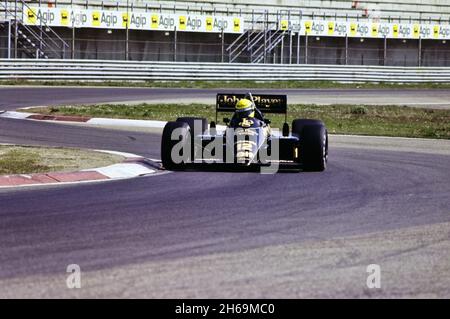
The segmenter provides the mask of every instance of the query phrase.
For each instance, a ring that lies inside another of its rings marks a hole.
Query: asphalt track
[[[52,87],[22,87],[19,95],[17,88],[5,86],[0,88],[0,110],[27,106],[92,103],[103,102],[127,102],[131,101],[157,103],[161,101],[179,103],[206,103],[213,104],[215,100],[215,95],[218,91],[229,92],[246,92],[246,90],[226,89],[221,90],[213,89],[190,89],[168,88],[100,88]],[[263,92],[277,94],[288,94],[288,103],[336,104],[387,104],[439,108],[450,108],[450,90],[442,89],[429,90],[425,89],[304,89],[272,90],[267,90],[255,89],[252,93]]]
[[[450,146],[448,141],[439,142],[439,152],[419,150],[409,140],[393,139],[390,149],[363,138],[356,144],[343,136],[332,142],[329,167],[324,173],[282,173],[271,175],[248,173],[189,171],[96,184],[0,191],[0,297],[382,297],[450,297]],[[6,119],[0,119],[0,142],[73,146],[131,152],[153,158],[159,158],[160,135],[142,132],[121,131]],[[124,93],[122,89],[102,89],[98,92],[80,89],[48,89],[29,97],[29,89],[0,89],[0,109],[49,104],[146,99],[152,92],[148,90],[142,95]],[[82,289],[72,290],[65,288],[66,265],[78,263],[82,270]],[[382,270],[382,288],[371,290],[366,287],[366,266],[379,263]],[[407,143],[412,147],[401,149]]]

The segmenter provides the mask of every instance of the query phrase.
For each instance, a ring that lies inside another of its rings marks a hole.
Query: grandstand
[[[48,0],[44,1],[0,0],[0,58],[56,58],[173,61],[334,64],[413,66],[450,66],[450,3],[446,0],[370,0],[360,1],[338,0],[253,0],[163,1],[123,0],[115,1],[83,0]],[[177,20],[186,18],[189,27],[190,16],[194,21],[203,19],[204,28],[211,16],[222,22],[227,17],[228,29],[183,30]],[[115,27],[108,23],[95,26],[71,21],[73,17],[94,15],[98,12],[118,21]],[[133,19],[132,13],[147,18],[148,26],[136,26],[122,19]],[[152,30],[151,19],[160,22],[166,17],[173,18],[175,24]],[[46,13],[64,16],[67,11],[71,22],[64,24],[62,20],[57,22],[45,19]],[[409,35],[397,34],[397,29],[410,31]],[[338,34],[338,25],[344,26],[345,32]],[[30,17],[37,8],[42,8],[35,17]],[[232,26],[237,20],[241,24],[233,30]],[[383,34],[384,29],[390,30]]]

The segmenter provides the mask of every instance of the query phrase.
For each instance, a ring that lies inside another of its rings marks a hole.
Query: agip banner
[[[290,30],[298,32],[302,35],[319,36],[344,37],[369,38],[412,39],[450,39],[450,25],[426,24],[413,24],[387,23],[366,21],[362,22],[356,21],[341,21],[319,20],[309,20],[295,21],[281,20],[279,28],[283,30]]]
[[[173,30],[190,32],[233,33],[243,33],[243,20],[241,17],[197,15],[193,14],[171,14],[133,11],[126,12],[120,11],[94,10],[71,8],[60,8],[33,7],[25,9],[23,20],[26,25],[38,25],[42,23],[54,27],[94,28],[121,29],[146,30],[169,31]]]

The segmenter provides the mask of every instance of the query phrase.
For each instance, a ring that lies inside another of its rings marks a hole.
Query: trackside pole
[[[348,53],[349,47],[348,36],[346,33],[345,40],[345,65],[349,64],[348,63]]]
[[[224,30],[222,27],[221,34],[221,61],[223,64],[224,60],[225,49],[224,46],[225,48],[224,37]]]
[[[292,30],[289,30],[289,64],[292,64],[292,55],[293,51],[292,42],[293,38],[292,40]]]
[[[7,43],[8,41],[7,47],[8,45],[8,51],[7,56],[8,54],[8,59],[11,59],[11,35],[12,37],[11,30],[11,21],[9,18],[8,23],[8,38]]]
[[[308,34],[306,34],[305,39],[305,64],[308,64],[308,38],[309,38]]]
[[[125,53],[125,60],[128,60],[129,58],[129,0],[127,0],[127,13],[126,30],[126,36]]]
[[[174,45],[173,52],[174,56],[173,57],[173,61],[176,62],[177,60],[177,29],[175,26],[174,31]]]
[[[420,37],[418,41],[418,65],[420,68],[422,64],[421,59],[422,61],[422,38]]]

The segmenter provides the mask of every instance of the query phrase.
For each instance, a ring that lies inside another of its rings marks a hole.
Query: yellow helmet
[[[245,99],[245,98],[238,101],[235,106],[235,110],[238,115],[243,118],[246,117],[250,117],[254,116],[254,112],[255,106],[253,102],[248,99]]]

